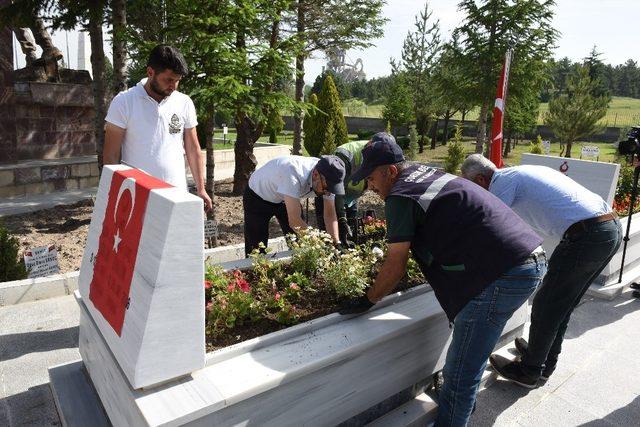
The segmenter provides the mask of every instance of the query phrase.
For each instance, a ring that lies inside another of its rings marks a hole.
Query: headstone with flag
[[[83,302],[133,388],[144,387],[187,374],[204,366],[204,290],[203,207],[201,199],[138,170],[122,165],[111,165],[103,168],[79,277],[79,289]]]
[[[490,159],[498,168],[502,168],[504,165],[502,158],[503,124],[508,84],[508,80],[512,54],[512,50],[510,48],[506,53],[501,75],[498,85],[496,98],[494,106],[492,124],[490,152]]]

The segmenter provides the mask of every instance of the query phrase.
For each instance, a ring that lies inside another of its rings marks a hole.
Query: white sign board
[[[227,126],[223,126],[223,135],[227,135],[228,133],[228,128]]]
[[[599,147],[595,146],[583,146],[581,150],[581,154],[583,158],[599,158],[600,152]]]
[[[123,372],[134,389],[146,387],[184,375],[203,367],[205,361],[204,332],[204,240],[202,227],[193,227],[194,222],[203,223],[203,202],[199,197],[174,187],[139,170],[122,165],[110,165],[103,168],[79,276],[79,290],[83,301]]]
[[[544,140],[542,141],[543,151],[545,155],[549,155],[550,154],[551,144],[549,140]]]
[[[616,163],[609,163],[583,160],[552,156],[547,156],[524,153],[521,160],[521,165],[539,165],[546,166],[559,171],[565,174],[589,190],[599,195],[611,206],[614,198],[620,169],[620,165]],[[545,238],[544,247],[549,256],[559,241],[548,236],[540,236]]]
[[[204,235],[205,239],[217,238],[218,234],[218,225],[216,221],[212,220],[205,220],[204,225]]]
[[[29,273],[28,278],[43,277],[59,273],[59,267],[57,255],[57,250],[54,245],[46,246],[39,247],[29,250],[24,253],[24,258],[25,266]]]

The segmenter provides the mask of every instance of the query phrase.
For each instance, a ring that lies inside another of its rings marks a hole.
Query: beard
[[[155,78],[151,78],[149,82],[150,88],[153,92],[160,96],[166,97],[170,96],[173,91],[171,90],[162,90],[156,81]]]

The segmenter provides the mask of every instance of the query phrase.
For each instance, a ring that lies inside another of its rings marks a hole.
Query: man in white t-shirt
[[[205,191],[202,155],[196,131],[197,119],[194,105],[189,96],[177,91],[179,81],[188,72],[185,59],[178,50],[170,46],[158,45],[151,51],[147,65],[147,78],[143,79],[134,87],[120,93],[112,100],[106,117],[105,140],[103,156],[104,164],[116,164],[120,162],[142,170],[172,185],[187,191],[186,175],[184,157],[185,153],[196,185],[197,193],[204,201],[206,210],[212,209],[212,201]]]
[[[337,220],[335,205],[335,195],[345,195],[344,182],[345,172],[344,163],[337,156],[328,155],[321,158],[297,156],[293,155],[274,158],[252,173],[243,196],[245,252],[248,256],[254,249],[258,249],[261,243],[266,247],[269,235],[269,221],[275,216],[285,234],[293,233],[297,229],[305,229],[307,225],[302,218],[301,200],[316,195],[324,197],[324,214],[325,224],[333,224],[327,227],[327,231],[332,237],[335,243],[339,243]]]

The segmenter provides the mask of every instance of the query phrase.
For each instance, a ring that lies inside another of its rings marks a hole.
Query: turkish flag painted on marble
[[[113,328],[120,337],[129,301],[129,294],[137,257],[139,244],[144,224],[145,212],[150,190],[172,187],[172,186],[137,169],[114,171],[109,191],[107,204],[90,286],[89,297],[96,308]]]

